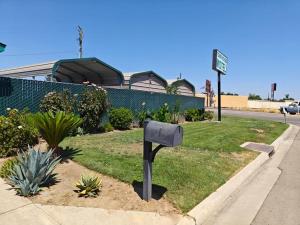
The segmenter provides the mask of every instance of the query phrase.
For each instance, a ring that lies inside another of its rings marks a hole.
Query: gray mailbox
[[[155,121],[147,120],[144,123],[144,145],[143,158],[144,170],[143,193],[143,199],[147,201],[151,200],[152,192],[152,162],[154,162],[155,157],[158,151],[163,147],[174,147],[181,144],[183,139],[183,128],[178,125],[159,122]],[[152,142],[160,144],[152,151]]]
[[[182,127],[178,125],[165,123],[154,121],[149,121],[145,124],[144,129],[144,133],[145,141],[158,143],[159,144],[169,147],[173,147],[181,144],[182,143],[183,133],[183,129]]]

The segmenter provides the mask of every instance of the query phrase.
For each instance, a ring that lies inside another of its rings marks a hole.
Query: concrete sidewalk
[[[279,178],[266,199],[263,204],[252,224],[255,225],[263,225],[267,224],[272,225],[300,225],[300,134],[299,132],[289,151],[279,166],[279,168],[282,172]]]
[[[96,208],[79,207],[46,205],[34,204],[29,200],[25,198],[16,195],[14,190],[9,190],[11,186],[7,185],[0,177],[0,224],[3,225],[78,225],[109,225],[113,224],[132,225],[175,225],[183,217],[179,216],[164,216],[157,213],[149,212],[128,211],[118,210],[108,210]]]

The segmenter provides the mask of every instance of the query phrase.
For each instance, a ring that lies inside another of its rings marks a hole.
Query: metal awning
[[[54,65],[52,70],[52,74],[55,79],[60,82],[64,82],[81,83],[87,81],[97,84],[105,86],[111,86],[122,85],[124,78],[122,73],[116,69],[94,57],[92,58],[65,59],[57,61]]]
[[[181,83],[185,83],[191,87],[193,93],[195,94],[195,87],[192,83],[185,79],[170,79],[166,81],[169,83],[167,84],[171,85],[175,85]]]
[[[26,78],[30,77],[43,76],[51,77],[55,80],[59,82],[76,83],[80,83],[87,81],[100,85],[105,86],[119,86],[123,84],[124,78],[122,73],[118,70],[94,57],[92,58],[86,58],[64,59],[56,61],[51,62],[43,63],[20,67],[0,70],[0,77]]]

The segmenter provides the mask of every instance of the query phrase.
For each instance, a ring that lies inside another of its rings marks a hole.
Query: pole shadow
[[[166,193],[168,189],[162,186],[154,184],[152,184],[152,198],[156,200],[158,200],[162,198],[165,193]],[[143,194],[143,182],[141,182],[134,180],[132,183],[134,190],[138,195],[142,200]]]

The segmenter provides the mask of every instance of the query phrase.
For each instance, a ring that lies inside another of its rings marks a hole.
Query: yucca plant
[[[18,162],[14,166],[11,174],[8,178],[10,183],[20,196],[28,196],[37,194],[40,190],[40,187],[47,184],[53,177],[53,171],[56,166],[60,161],[60,157],[54,158],[53,155],[53,150],[46,152],[42,152],[34,149],[28,146],[28,152],[22,152],[18,154],[17,158]]]
[[[57,155],[58,151],[58,146],[61,141],[66,137],[74,130],[82,124],[82,119],[78,116],[77,116],[72,113],[66,113],[62,111],[56,112],[55,114],[50,111],[49,112],[43,113],[37,113],[35,116],[35,124],[39,131],[41,135],[46,141],[48,144],[50,149],[54,149],[54,150]]]
[[[98,194],[102,185],[102,182],[100,178],[96,176],[91,176],[85,175],[87,176],[81,176],[80,180],[74,185],[80,190],[76,190],[77,193],[78,191],[79,197],[96,197]]]

